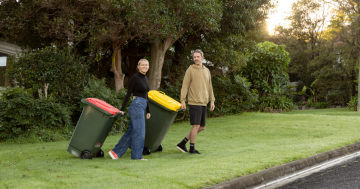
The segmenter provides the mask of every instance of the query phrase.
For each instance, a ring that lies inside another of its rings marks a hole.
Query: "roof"
[[[5,42],[4,41],[0,41],[0,56],[12,55],[16,55],[17,53],[22,51],[20,47],[14,44]]]

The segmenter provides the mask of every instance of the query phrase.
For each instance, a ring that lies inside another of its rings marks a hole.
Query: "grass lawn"
[[[88,160],[79,159],[67,152],[68,141],[48,143],[24,144],[16,144],[0,143],[0,188],[153,188],[199,188],[208,186],[275,166],[314,155],[360,141],[360,133],[359,129],[360,117],[358,113],[344,109],[304,110],[299,110],[280,114],[258,113],[247,113],[217,118],[207,119],[207,129],[198,135],[196,147],[202,154],[196,155],[181,153],[174,147],[187,133],[191,127],[188,122],[176,123],[172,125],[163,142],[164,151],[150,154],[147,162],[130,160],[130,149],[120,160],[112,160],[107,153],[117,142],[121,136],[109,136],[102,148],[105,153],[105,157]]]

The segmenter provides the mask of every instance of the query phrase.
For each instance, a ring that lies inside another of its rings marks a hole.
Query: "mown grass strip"
[[[147,162],[130,160],[130,149],[120,160],[112,160],[107,153],[117,142],[121,136],[109,136],[102,148],[105,152],[105,157],[91,160],[80,160],[67,152],[68,141],[55,142],[51,143],[17,144],[0,143],[0,188],[122,188],[199,188],[212,185],[241,176],[327,151],[360,141],[359,128],[360,114],[344,109],[305,110],[295,111],[279,114],[255,113],[247,113],[217,118],[208,119],[206,130],[198,135],[196,147],[202,154],[194,155],[181,153],[174,147],[186,134],[191,128],[188,122],[178,123],[172,125],[163,142],[164,151],[150,154]]]

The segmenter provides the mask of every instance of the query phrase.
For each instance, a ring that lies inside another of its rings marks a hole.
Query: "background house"
[[[7,87],[8,85],[7,79],[6,78],[4,74],[8,65],[7,61],[8,59],[7,57],[10,55],[15,55],[19,52],[21,51],[20,47],[14,44],[6,42],[0,40],[0,87]]]

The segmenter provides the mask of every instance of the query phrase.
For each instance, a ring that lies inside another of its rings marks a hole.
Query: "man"
[[[190,66],[187,70],[184,78],[181,93],[181,108],[186,109],[186,105],[185,103],[186,97],[188,94],[188,99],[190,118],[190,123],[193,127],[186,137],[176,146],[178,150],[185,153],[188,152],[186,147],[186,143],[190,140],[190,148],[189,153],[194,154],[200,154],[200,152],[195,149],[195,142],[197,134],[205,129],[205,125],[207,113],[207,105],[210,100],[210,111],[213,111],[215,107],[214,103],[215,99],[213,92],[212,84],[211,79],[211,75],[209,69],[202,65],[204,58],[202,50],[196,49],[193,54],[193,59],[195,64]]]

